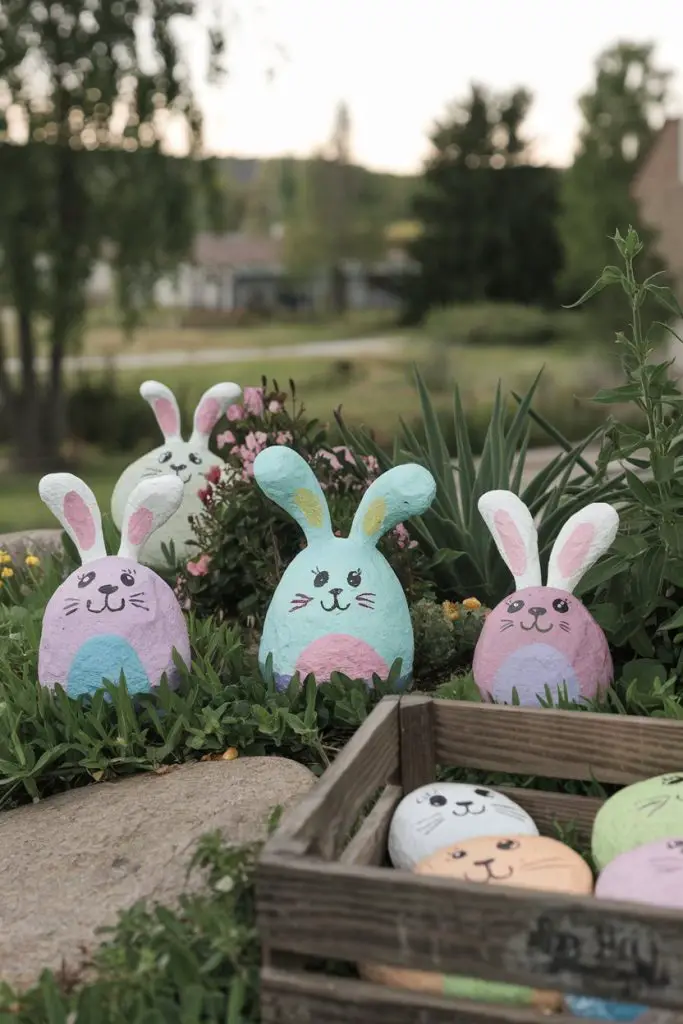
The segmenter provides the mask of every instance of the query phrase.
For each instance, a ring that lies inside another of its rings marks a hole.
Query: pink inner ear
[[[80,550],[84,552],[89,550],[95,545],[97,533],[93,515],[84,499],[76,491],[69,491],[66,495],[64,501],[64,518],[66,522],[74,532]]]
[[[221,416],[221,406],[219,402],[216,398],[207,398],[202,401],[197,411],[195,419],[195,426],[198,431],[206,435],[210,434],[213,428]]]
[[[157,420],[165,436],[173,436],[179,434],[180,430],[180,426],[176,408],[173,402],[167,398],[159,398],[154,401],[153,406]]]
[[[568,579],[581,569],[585,563],[595,535],[595,526],[587,521],[575,527],[559,554],[558,561],[558,567],[562,576]]]
[[[524,541],[519,532],[518,528],[510,514],[504,510],[498,510],[494,515],[494,522],[499,538],[502,547],[510,569],[515,577],[523,575],[526,569],[527,563],[526,547]]]
[[[130,518],[128,526],[128,539],[131,544],[137,546],[142,544],[151,533],[154,521],[153,513],[147,507],[141,507]]]

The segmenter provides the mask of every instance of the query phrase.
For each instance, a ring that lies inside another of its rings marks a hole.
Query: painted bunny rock
[[[601,629],[581,602],[571,593],[584,574],[610,546],[618,530],[618,515],[614,508],[604,503],[591,504],[571,517],[561,530],[550,555],[547,585],[542,585],[535,524],[528,509],[516,495],[507,491],[490,491],[479,499],[479,509],[502,557],[512,572],[516,586],[515,592],[500,603],[487,618],[475,650],[473,669],[475,681],[484,698],[511,704],[515,687],[521,705],[537,705],[539,696],[544,698],[546,684],[554,698],[565,689],[569,700],[578,703],[594,697],[612,682],[613,670],[607,641]]]
[[[164,438],[164,444],[138,459],[124,470],[114,489],[111,506],[113,521],[120,530],[126,503],[133,488],[142,480],[164,475],[174,475],[182,482],[184,489],[181,503],[176,513],[143,546],[139,556],[143,562],[157,567],[166,565],[162,545],[168,546],[172,540],[179,559],[185,559],[197,552],[187,544],[193,537],[188,517],[200,514],[203,507],[198,493],[205,485],[205,475],[212,465],[222,465],[224,461],[210,451],[209,444],[211,432],[228,407],[239,399],[242,391],[237,384],[227,382],[216,384],[204,393],[195,411],[193,431],[189,441],[182,440],[180,414],[174,394],[164,385],[155,381],[146,381],[140,387],[140,394],[151,406]]]
[[[96,691],[105,679],[118,684],[122,671],[130,693],[144,692],[158,685],[165,672],[171,685],[177,684],[178,671],[173,660],[173,648],[186,664],[190,665],[190,644],[184,616],[171,588],[151,569],[138,563],[137,556],[148,537],[171,517],[182,502],[183,490],[181,481],[170,475],[142,481],[131,493],[123,516],[122,539],[118,556],[106,555],[99,509],[93,492],[74,475],[51,474],[40,480],[39,494],[77,546],[83,569],[72,574],[55,592],[45,610],[39,654],[38,675],[42,685],[52,688],[58,682],[73,698]]]
[[[335,670],[370,683],[374,673],[385,679],[395,659],[401,658],[401,683],[407,682],[411,675],[414,649],[412,625],[406,598],[396,575],[376,545],[382,535],[407,518],[425,512],[435,496],[436,484],[428,470],[416,465],[402,465],[383,474],[369,486],[357,510],[348,538],[334,536],[324,494],[310,467],[295,451],[283,446],[272,446],[259,453],[254,464],[254,477],[264,493],[293,517],[306,536],[307,545],[284,571],[267,612],[258,658],[263,671],[270,654],[277,686],[285,688],[297,670],[302,678],[313,672],[317,682],[327,681]]]

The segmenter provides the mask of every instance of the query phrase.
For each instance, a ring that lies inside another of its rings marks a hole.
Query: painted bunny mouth
[[[93,614],[100,614],[106,611],[117,613],[123,610],[126,603],[125,599],[121,598],[120,606],[115,608],[109,604],[109,595],[105,595],[104,605],[100,608],[96,608],[92,607],[92,601],[89,599],[86,603],[86,609]]]
[[[485,868],[487,873],[485,878],[471,878],[466,873],[463,878],[468,881],[488,883],[490,881],[501,881],[510,878],[514,872],[513,868],[509,867],[506,874],[496,875],[491,869],[490,862],[481,862],[475,865]]]
[[[345,611],[350,607],[350,603],[343,606],[339,604],[337,595],[335,593],[333,596],[333,603],[331,607],[327,607],[321,599],[320,603],[323,610],[327,612],[331,612],[336,610]]]
[[[554,628],[552,624],[545,628],[540,627],[536,619],[530,626],[526,626],[524,623],[520,623],[521,629],[525,631],[531,631],[535,630],[540,633],[545,634],[549,632]]]
[[[186,486],[192,479],[192,472],[188,473],[186,477],[180,473],[176,471],[176,475],[181,481]]]

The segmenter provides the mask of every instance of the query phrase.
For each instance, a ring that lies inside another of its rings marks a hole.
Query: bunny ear
[[[571,517],[561,530],[553,547],[549,560],[547,585],[571,593],[583,576],[608,549],[616,536],[619,524],[619,515],[611,505],[604,503],[593,503]]]
[[[190,444],[196,444],[201,441],[206,442],[216,424],[226,412],[228,406],[236,402],[242,396],[242,390],[237,384],[229,382],[223,382],[213,386],[205,392],[199,402],[194,415],[194,427],[190,440]]]
[[[291,515],[302,529],[309,544],[328,538],[333,534],[327,503],[322,490],[311,468],[301,456],[286,446],[275,445],[260,451],[254,462],[254,477],[259,486],[268,497]]]
[[[151,406],[163,435],[166,440],[172,440],[181,438],[181,424],[179,408],[175,397],[171,390],[160,382],[150,380],[142,383],[139,390],[141,395]]]
[[[119,556],[137,560],[137,556],[142,546],[154,532],[166,523],[181,505],[184,493],[184,487],[182,482],[176,475],[167,474],[153,478],[144,479],[134,488],[129,497],[124,511]]]
[[[82,564],[107,556],[103,535],[101,517],[96,498],[91,489],[75,475],[64,473],[46,475],[39,481],[39,494],[42,500],[59,521],[77,548]]]
[[[518,591],[527,587],[541,585],[542,581],[538,550],[537,532],[531,513],[519,497],[512,492],[503,490],[489,491],[481,496],[478,502],[478,508],[495,542],[497,549],[513,575]]]
[[[419,465],[409,464],[395,467],[379,476],[367,489],[353,519],[350,537],[374,545],[389,530],[412,516],[421,514],[427,510],[435,497],[436,484],[432,474]]]

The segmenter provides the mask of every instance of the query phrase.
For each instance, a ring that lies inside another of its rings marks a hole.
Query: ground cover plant
[[[457,475],[427,386],[417,377],[423,420],[422,439],[407,423],[390,454],[369,435],[338,420],[343,449],[299,408],[297,397],[276,387],[249,394],[222,443],[240,480],[232,494],[238,510],[229,510],[226,480],[207,481],[206,514],[199,526],[197,554],[175,579],[189,615],[194,664],[175,693],[166,688],[133,704],[124,687],[108,687],[111,700],[72,701],[61,692],[49,693],[37,686],[35,668],[42,611],[51,593],[71,567],[69,550],[62,559],[16,561],[0,553],[0,808],[7,808],[72,787],[194,759],[278,752],[322,772],[382,695],[392,690],[391,679],[372,690],[342,676],[318,688],[313,679],[280,693],[257,673],[256,654],[259,621],[277,572],[298,549],[298,531],[273,508],[258,508],[249,472],[254,447],[276,442],[286,432],[322,475],[344,528],[344,507],[378,468],[413,459],[430,469],[439,483],[436,505],[420,520],[409,524],[390,556],[397,571],[407,573],[416,643],[415,684],[458,699],[478,700],[470,672],[471,654],[486,611],[512,588],[476,513],[477,496],[494,486],[515,489],[540,517],[542,561],[568,514],[590,500],[611,500],[618,506],[622,525],[614,550],[582,581],[581,594],[609,637],[618,673],[615,685],[594,709],[608,714],[644,714],[683,719],[683,637],[680,455],[682,394],[652,350],[656,330],[645,330],[639,317],[645,297],[660,302],[668,313],[682,314],[658,278],[637,279],[638,236],[632,232],[614,237],[623,266],[607,268],[593,290],[618,284],[629,299],[630,326],[616,337],[625,381],[597,395],[597,402],[619,411],[577,445],[534,409],[537,382],[513,399],[517,411],[509,417],[501,389],[488,424],[481,460],[477,465],[460,394],[454,395],[453,430],[457,440]],[[0,991],[0,1024],[215,1024],[258,1023],[258,943],[254,925],[252,878],[255,849],[230,851],[213,835],[200,843],[194,865],[207,873],[204,887],[174,910],[137,907],[127,913],[82,975],[67,978],[49,973],[27,994]],[[523,471],[533,425],[561,449],[549,466],[530,479]],[[505,777],[507,783],[599,795],[608,793],[587,783]],[[502,777],[480,773],[450,775],[495,786]],[[588,445],[601,447],[597,467],[585,457]],[[610,476],[606,464],[616,454],[625,467]],[[254,543],[242,529],[244,520],[260,530]],[[626,402],[634,413],[626,422],[620,412]],[[239,573],[252,574],[240,590]],[[249,588],[261,596],[250,604]]]

